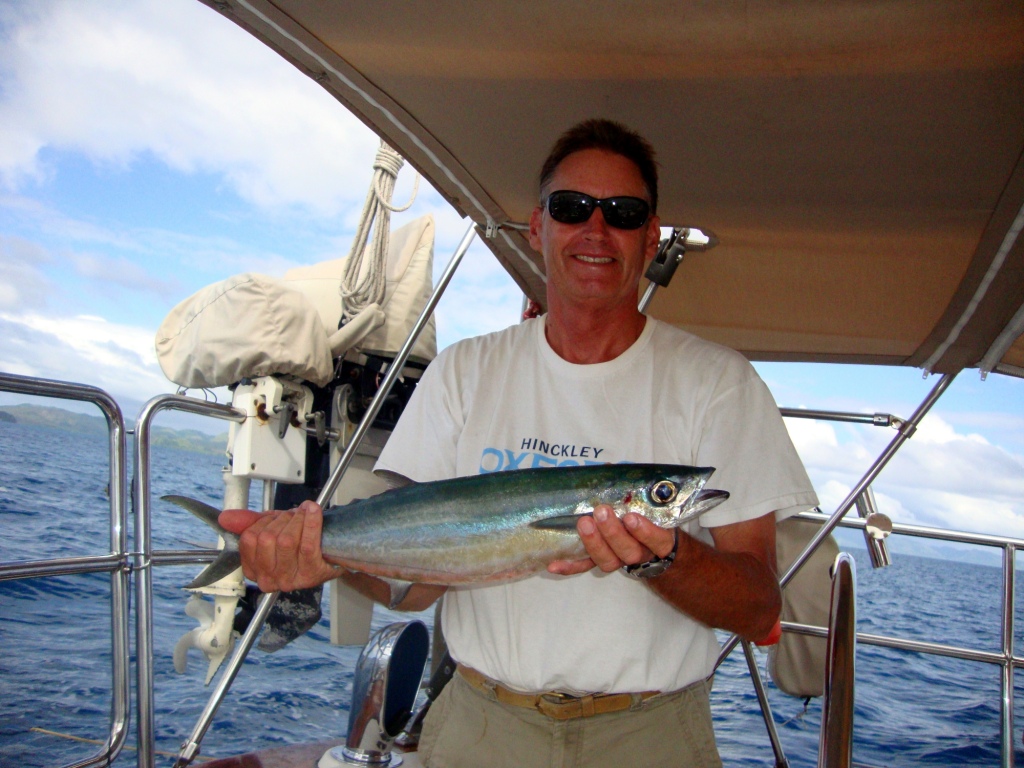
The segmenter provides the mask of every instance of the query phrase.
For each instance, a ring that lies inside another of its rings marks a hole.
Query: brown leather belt
[[[626,710],[661,693],[652,691],[638,693],[590,694],[579,697],[559,692],[523,693],[511,690],[488,678],[473,668],[459,664],[457,670],[461,677],[472,686],[485,693],[492,693],[499,702],[513,706],[536,710],[550,718],[558,720],[566,720]]]

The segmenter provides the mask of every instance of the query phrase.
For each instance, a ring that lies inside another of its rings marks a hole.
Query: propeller
[[[185,613],[199,622],[199,626],[184,634],[175,645],[173,653],[173,660],[175,671],[180,674],[186,673],[188,651],[193,648],[201,650],[209,661],[205,684],[209,684],[220,665],[232,649],[237,635],[233,628],[235,608],[239,597],[232,595],[215,595],[212,603],[198,594],[193,594],[185,606]]]

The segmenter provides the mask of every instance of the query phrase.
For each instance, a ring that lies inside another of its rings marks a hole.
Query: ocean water
[[[110,702],[109,578],[101,574],[0,582],[0,766],[57,766],[90,756],[97,748],[80,739],[100,739],[106,733]],[[998,667],[861,645],[857,657],[854,761],[875,766],[993,766],[1000,762]],[[0,423],[0,562],[104,553],[108,548],[105,439],[86,435],[67,436],[50,429]],[[344,736],[354,667],[360,648],[330,646],[327,621],[274,655],[252,651],[202,743],[202,756],[224,756],[261,748]],[[997,652],[1000,646],[1000,570],[984,566],[895,555],[892,567],[872,572],[863,553],[855,552],[858,564],[858,626],[862,632],[900,636]],[[177,675],[172,668],[172,646],[196,624],[182,612],[188,594],[181,589],[197,567],[156,568],[154,580],[156,727],[158,764],[170,764],[206,704],[205,659],[193,650],[187,674]],[[712,700],[719,744],[726,766],[774,766],[774,758],[741,652],[737,650],[717,673]],[[153,451],[153,498],[173,492],[219,503],[221,459],[167,448]],[[769,696],[786,755],[793,767],[816,765],[821,704],[787,697],[769,683]],[[185,511],[158,503],[153,523],[153,544],[160,549],[181,549],[190,541],[206,542],[210,534]],[[410,617],[378,609],[373,627]],[[1023,725],[1024,684],[1015,690],[1016,717]],[[134,752],[126,748],[114,765],[135,766]],[[1023,759],[1019,726],[1015,735],[1018,762]],[[1024,624],[1017,602],[1018,647]],[[420,615],[430,625],[431,613]]]

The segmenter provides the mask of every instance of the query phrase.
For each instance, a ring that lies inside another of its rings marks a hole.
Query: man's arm
[[[647,585],[677,608],[704,624],[736,633],[745,638],[757,641],[767,637],[781,613],[781,596],[776,575],[775,520],[773,513],[759,518],[709,529],[716,546],[711,547],[680,531],[676,560],[662,575],[646,580]],[[577,528],[590,556],[587,560],[554,562],[548,570],[561,574],[579,573],[595,566],[606,572],[651,559],[652,554],[667,556],[675,544],[674,532],[657,526],[640,515],[628,514],[620,521],[609,508],[598,507],[593,518],[582,517]]]
[[[348,571],[330,563],[323,558],[321,544],[323,518],[321,508],[314,501],[305,501],[294,510],[257,513],[247,510],[226,510],[220,515],[219,522],[225,529],[238,534],[244,576],[256,583],[263,592],[290,591],[316,586],[338,577],[373,601],[388,605],[391,600],[390,586],[382,580],[367,574]],[[414,584],[402,601],[395,607],[399,610],[417,611],[427,608],[447,589],[442,585]]]

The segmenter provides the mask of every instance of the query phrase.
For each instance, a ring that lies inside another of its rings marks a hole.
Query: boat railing
[[[1001,551],[1002,588],[1001,611],[1001,648],[999,652],[875,634],[857,632],[856,643],[946,657],[966,661],[998,665],[1001,669],[1000,689],[1001,763],[1004,768],[1014,765],[1014,744],[1013,687],[1014,669],[1024,666],[1024,656],[1015,654],[1014,645],[1015,566],[1016,552],[1024,547],[1024,539],[954,531],[924,526],[893,523],[892,530],[893,534],[946,542],[995,548]],[[820,637],[826,636],[825,628],[784,622],[782,630]],[[844,528],[863,529],[866,525],[864,519],[844,519],[839,525]],[[824,524],[829,518],[821,513],[808,512],[800,514],[801,518]]]
[[[127,491],[126,472],[126,429],[122,411],[114,399],[103,390],[81,384],[0,373],[0,390],[12,393],[91,403],[100,409],[107,422],[109,459],[108,485],[109,507],[109,550],[102,554],[37,561],[0,563],[0,581],[17,579],[51,577],[90,573],[110,573],[111,677],[111,708],[109,729],[98,753],[67,765],[63,768],[84,768],[95,765],[108,765],[120,751],[127,737],[130,707],[129,600],[129,577],[132,566],[132,553],[128,551],[126,529]]]
[[[1002,552],[1002,647],[999,653],[886,636],[857,633],[856,642],[998,665],[1001,669],[1000,727],[1001,767],[1008,768],[1014,765],[1013,673],[1015,668],[1024,665],[1024,658],[1015,655],[1013,642],[1015,553],[1024,544],[1024,540],[917,526],[890,524],[891,533],[929,538],[944,541],[1000,548]],[[873,567],[889,563],[888,548],[864,530],[871,522],[865,518],[847,519],[846,514],[856,506],[863,515],[874,507],[872,484],[894,455],[915,432],[926,414],[953,381],[955,375],[943,375],[908,420],[885,414],[871,414],[786,408],[780,408],[782,416],[867,424],[895,429],[897,434],[879,455],[833,514],[803,513],[799,517],[817,522],[821,527],[779,581],[783,589],[837,526],[863,529]],[[778,768],[789,766],[778,737],[767,696],[749,643],[733,635],[724,644],[716,666],[721,665],[738,644],[742,645]],[[782,622],[782,630],[822,637],[828,637],[827,628]]]
[[[93,387],[0,373],[0,391],[92,402],[99,406],[108,420],[110,451],[110,552],[92,556],[28,562],[0,563],[0,580],[5,580],[95,572],[111,573],[112,699],[110,732],[101,753],[63,768],[80,768],[112,762],[126,740],[130,694],[130,657],[128,649],[128,626],[131,618],[128,596],[129,575],[134,571],[136,593],[135,625],[138,651],[136,673],[138,718],[138,766],[152,766],[154,757],[152,651],[152,566],[204,562],[213,558],[210,550],[152,550],[150,541],[149,470],[149,435],[153,417],[166,410],[177,410],[222,419],[241,420],[241,413],[228,406],[176,395],[156,397],[142,411],[135,432],[135,551],[130,551],[126,543],[125,520],[128,498],[126,476],[126,431],[119,407],[107,394]],[[893,523],[892,534],[998,548],[1002,551],[1002,651],[995,652],[858,632],[855,642],[1002,666],[1001,699],[1002,766],[1013,766],[1013,671],[1024,664],[1024,657],[1014,655],[1013,641],[1014,568],[1016,551],[1024,546],[1024,540]],[[884,462],[880,457],[835,514],[803,513],[800,517],[818,522],[826,533],[812,538],[814,547],[837,526],[864,529],[865,519],[843,517],[874,479]],[[857,420],[897,428],[900,442],[910,436],[922,412],[912,420],[860,415]],[[768,723],[771,719],[763,686],[748,644],[743,644]],[[783,622],[782,630],[827,638],[828,628]],[[768,728],[779,766],[787,765],[772,724]],[[806,415],[812,418],[829,418],[829,412],[788,413],[784,415]],[[721,658],[735,647],[736,641],[727,644]],[[783,583],[795,573],[796,565],[782,579]],[[882,457],[895,451],[890,444]]]
[[[154,561],[151,533],[151,496],[150,465],[151,429],[154,418],[161,412],[172,410],[241,423],[245,421],[246,413],[230,406],[180,395],[167,395],[154,397],[143,408],[136,424],[134,457],[135,467],[134,509],[135,531],[135,544],[138,555],[135,578],[137,608],[136,617],[136,649],[138,766],[153,766],[155,737],[152,600],[153,591],[152,568]]]

